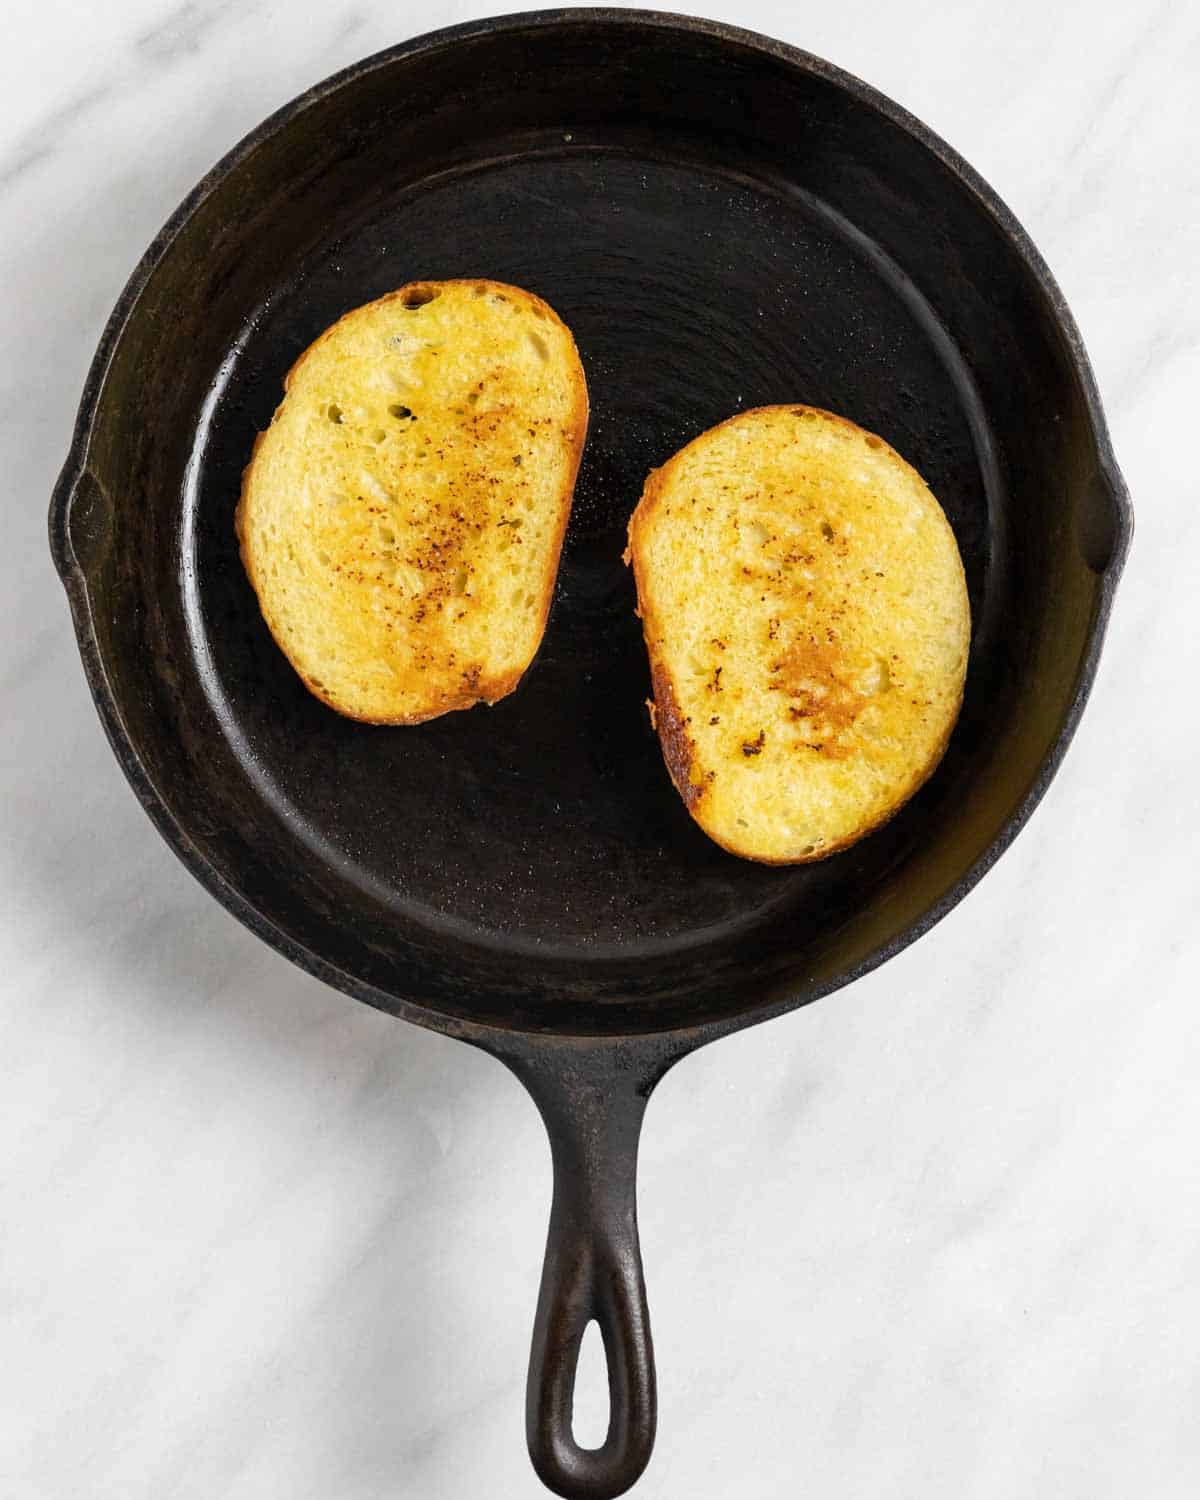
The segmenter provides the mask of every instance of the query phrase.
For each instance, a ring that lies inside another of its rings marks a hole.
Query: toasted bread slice
[[[653,716],[669,773],[694,819],[718,843],[736,855],[778,865],[816,860],[844,848],[889,818],[927,779],[942,756],[961,703],[970,636],[969,606],[962,562],[947,518],[919,474],[881,439],[830,413],[800,405],[748,410],[703,434],[651,475],[629,526],[629,548],[652,673]]]
[[[285,380],[285,395],[246,468],[236,522],[242,559],[274,638],[311,691],[343,715],[376,723],[414,723],[512,693],[541,643],[586,430],[588,409],[584,375],[571,333],[547,304],[529,292],[487,280],[414,283],[345,315],[306,349]]]

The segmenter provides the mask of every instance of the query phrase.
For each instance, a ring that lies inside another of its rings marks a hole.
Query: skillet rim
[[[213,165],[168,218],[134,268],[102,330],[83,388],[66,460],[52,495],[49,516],[50,549],[70,602],[73,625],[88,685],[110,745],[144,811],[189,872],[249,930],[303,970],[357,1000],[432,1030],[509,1054],[518,1038],[543,1047],[635,1042],[676,1057],[702,1044],[813,1002],[864,976],[926,934],[968,894],[1008,848],[1036,809],[1068,750],[1094,683],[1116,589],[1133,536],[1133,510],[1126,484],[1118,469],[1094,374],[1077,325],[1049,267],[1014,214],[973,167],[916,116],[858,77],[798,47],[725,22],[655,10],[591,7],[510,13],[461,23],[411,38],[363,58],[310,87],[270,114]],[[582,25],[628,26],[709,37],[720,44],[748,49],[827,82],[894,124],[933,156],[980,205],[1011,244],[1045,299],[1082,397],[1098,476],[1105,486],[1114,513],[1114,545],[1098,579],[1097,599],[1073,693],[1054,739],[1024,795],[986,849],[929,907],[901,931],[841,972],[806,984],[775,983],[755,1005],[696,1025],[603,1032],[487,1022],[461,1017],[361,980],[299,942],[259,911],[200,850],[160,794],[120,716],[95,629],[87,579],[72,546],[68,524],[74,496],[85,479],[91,441],[112,358],[148,281],[201,205],[260,145],[288,128],[294,117],[380,68],[496,32]]]

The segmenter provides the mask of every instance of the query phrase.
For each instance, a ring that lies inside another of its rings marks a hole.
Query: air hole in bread
[[[866,434],[865,439],[866,445],[870,448],[878,450],[885,446],[882,440],[873,434]]]
[[[820,524],[820,531],[823,537],[827,540],[832,540],[834,535],[834,531],[831,523],[827,520],[823,520]]]
[[[386,435],[385,431],[382,429],[376,429],[372,435],[372,440],[375,444],[379,444],[385,441]]]
[[[550,357],[549,347],[540,334],[530,329],[527,335],[530,343],[537,355],[543,362],[547,362]]]
[[[341,424],[345,418],[341,408],[337,405],[331,403],[327,409],[327,415],[329,420],[336,424]]]
[[[317,553],[317,561],[323,566],[328,568],[331,564],[331,559],[328,553],[320,549]]]
[[[480,398],[479,391],[473,391],[468,394],[467,399],[468,403],[473,406],[477,404]]]
[[[415,419],[413,412],[409,407],[400,403],[393,403],[388,405],[388,411],[390,415],[398,420],[402,420]]]
[[[407,288],[401,295],[401,303],[406,309],[413,310],[417,309],[428,304],[440,296],[440,291],[432,287],[424,285],[417,285]]]
[[[460,568],[455,575],[453,592],[457,595],[462,595],[466,593],[469,579],[469,574],[467,568]]]
[[[377,530],[380,541],[387,547],[391,547],[395,545],[396,541],[396,535],[394,531],[391,527],[384,525],[380,525]]]

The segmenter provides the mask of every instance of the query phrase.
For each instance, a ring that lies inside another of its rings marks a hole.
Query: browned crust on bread
[[[574,488],[586,439],[589,417],[588,392],[572,331],[549,304],[530,291],[483,277],[463,277],[438,280],[422,278],[348,311],[326,329],[297,358],[284,377],[283,390],[286,396],[294,376],[309,356],[334,333],[344,320],[378,304],[404,298],[419,288],[461,285],[482,286],[540,310],[544,317],[565,332],[576,357],[571,382],[573,396],[568,437],[570,459],[560,522],[548,555],[545,587],[540,602],[538,634],[533,654],[523,669],[478,679],[472,692],[447,696],[427,713],[378,717],[357,713],[334,701],[302,672],[291,656],[272,619],[262,607],[263,590],[245,542],[243,520],[248,484],[265,431],[256,435],[249,461],[244,469],[234,519],[240,558],[272,637],[310,693],[335,712],[359,722],[384,726],[416,725],[451,712],[469,709],[482,702],[492,705],[513,693],[541,646],[554,593],[563,543],[572,505]]]
[[[702,433],[647,476],[641,498],[630,519],[623,561],[633,569],[637,598],[635,613],[641,618],[645,643],[651,660],[651,675],[657,709],[651,716],[671,778],[693,819],[718,846],[738,857],[761,864],[780,867],[819,862],[850,847],[889,823],[933,775],[947,750],[964,697],[961,688],[945,732],[924,763],[911,776],[905,788],[880,815],[837,842],[822,846],[811,854],[778,859],[751,852],[713,830],[705,818],[704,784],[696,785],[690,779],[694,748],[681,720],[671,675],[658,659],[659,626],[642,563],[640,537],[668,485],[673,469],[692,445],[708,438],[712,433],[750,417],[769,412],[811,413],[863,436],[872,445],[890,454],[928,488],[921,474],[882,438],[840,415],[800,403],[782,403],[743,410]],[[671,708],[664,715],[663,702],[669,702]],[[944,525],[950,525],[939,505]]]
[[[690,812],[703,795],[703,785],[692,780],[692,769],[695,762],[695,744],[687,732],[687,721],[681,716],[670,675],[656,663],[651,669],[654,700],[651,710],[651,720],[658,734],[668,772]]]

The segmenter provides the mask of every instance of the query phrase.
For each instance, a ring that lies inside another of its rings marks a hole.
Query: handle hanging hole
[[[594,1451],[602,1447],[608,1435],[610,1422],[610,1404],[607,1356],[599,1323],[592,1318],[583,1332],[576,1369],[572,1408],[572,1428],[575,1441],[582,1449]]]

